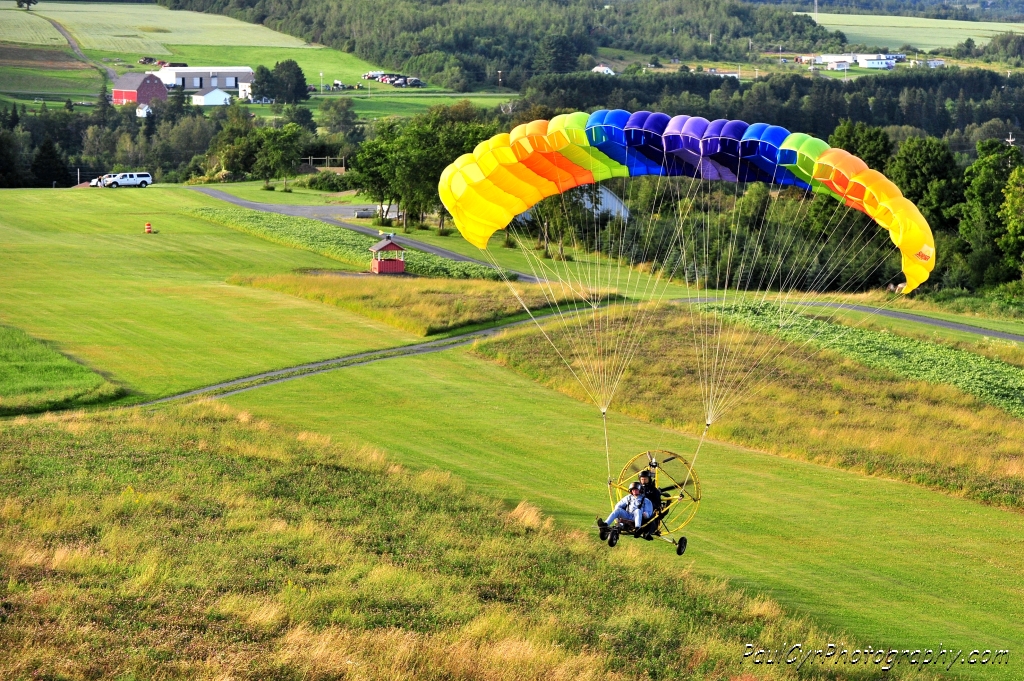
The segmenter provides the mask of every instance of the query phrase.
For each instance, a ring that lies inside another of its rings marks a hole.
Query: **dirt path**
[[[90,65],[101,69],[105,71],[107,76],[112,83],[117,79],[117,75],[114,69],[108,66],[98,65],[84,55],[77,42],[66,28],[61,24],[55,20],[47,17],[42,17],[50,23],[61,33],[77,56],[84,62]]]
[[[196,186],[191,189],[244,208],[285,215],[315,219],[369,236],[379,238],[379,229],[345,222],[344,218],[353,218],[357,210],[376,210],[376,205],[353,204],[342,206],[313,206],[270,204],[249,201],[210,187]],[[456,261],[478,264],[493,268],[491,263],[475,259],[449,250],[396,235],[393,240],[405,248],[417,250]],[[538,279],[530,274],[516,272],[519,281],[527,283],[537,283]]]

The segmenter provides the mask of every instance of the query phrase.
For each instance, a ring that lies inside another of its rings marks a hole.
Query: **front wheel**
[[[144,188],[147,186],[147,182],[143,181],[139,184],[140,188]]]
[[[119,186],[120,185],[116,182],[114,182],[109,185],[112,188],[118,188]]]
[[[601,541],[607,540],[609,535],[609,529],[606,527],[601,527],[599,530],[599,537]]]
[[[607,540],[609,547],[614,547],[617,545],[619,538],[619,531],[616,529],[612,529]]]
[[[680,537],[678,541],[677,540],[676,551],[677,555],[681,556],[684,554],[687,547],[687,541],[686,537]]]

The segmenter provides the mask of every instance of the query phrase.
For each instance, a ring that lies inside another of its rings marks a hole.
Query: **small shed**
[[[372,256],[371,265],[371,272],[378,274],[391,274],[404,273],[405,269],[404,256],[404,248],[399,245],[392,240],[392,234],[387,234],[384,239],[370,247]]]

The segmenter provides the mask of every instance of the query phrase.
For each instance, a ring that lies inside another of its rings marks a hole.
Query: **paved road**
[[[948,321],[903,311],[871,307],[857,304],[822,302],[803,302],[795,301],[788,304],[844,309],[922,324],[989,337],[1024,343],[1024,335],[994,330],[967,324]],[[689,298],[676,299],[671,302],[700,304],[722,302],[714,298],[693,297]]]
[[[311,218],[335,225],[373,237],[379,237],[379,229],[345,222],[343,218],[354,218],[356,211],[363,210],[376,210],[377,206],[370,204],[358,204],[331,206],[314,206],[288,205],[261,203],[245,200],[215,188],[194,185],[191,189],[244,208],[298,217]],[[457,261],[474,263],[494,268],[491,263],[466,256],[446,249],[396,235],[393,240],[401,246]],[[516,272],[520,282],[537,283],[539,279],[527,273]]]
[[[43,17],[50,23],[63,35],[68,42],[71,48],[82,61],[92,66],[96,66],[91,60],[84,55],[77,42],[63,25],[54,20],[47,17]],[[108,77],[112,82],[117,79],[117,75],[114,69],[108,66],[100,66],[105,70]]]

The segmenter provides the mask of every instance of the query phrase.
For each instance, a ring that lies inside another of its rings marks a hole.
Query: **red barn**
[[[372,255],[371,272],[378,274],[404,273],[405,269],[404,262],[404,249],[392,240],[392,235],[388,234],[384,239],[370,247]]]
[[[121,105],[129,103],[148,104],[157,99],[166,100],[168,96],[166,87],[159,77],[153,74],[129,73],[118,78],[113,85],[112,92],[113,105]]]

